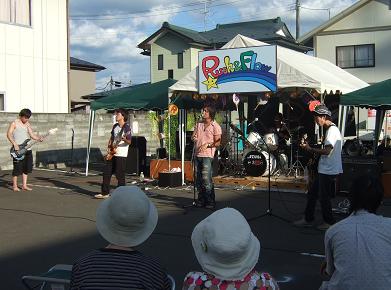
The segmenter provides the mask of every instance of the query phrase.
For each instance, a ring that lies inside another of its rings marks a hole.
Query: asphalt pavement
[[[98,234],[95,227],[95,212],[100,200],[93,199],[92,195],[99,193],[102,176],[97,172],[93,172],[87,177],[81,173],[36,169],[28,178],[33,191],[12,192],[10,171],[0,173],[0,248],[1,290],[25,289],[20,280],[23,275],[42,273],[55,264],[71,264],[79,257],[93,249],[103,247],[107,244]],[[240,211],[248,220],[253,231],[260,241],[261,247],[260,259],[256,268],[261,271],[268,271],[279,283],[281,289],[318,289],[321,283],[319,272],[324,253],[323,241],[324,233],[313,228],[296,228],[290,222],[300,218],[305,205],[306,197],[305,193],[294,193],[278,191],[270,192],[270,206],[268,189],[254,189],[237,186],[216,188],[217,208],[232,207]],[[155,181],[139,182],[137,177],[127,176],[128,184],[134,183],[144,188],[159,210],[159,224],[152,236],[138,249],[146,254],[157,257],[175,279],[177,284],[177,289],[181,289],[183,278],[188,271],[200,269],[192,249],[190,238],[192,230],[197,223],[210,214],[211,210],[190,207],[183,210],[184,205],[191,205],[193,198],[193,186],[170,188],[158,188]],[[385,204],[380,210],[381,214],[391,217],[390,201],[386,200]],[[344,200],[345,196],[338,196],[334,201],[334,207],[338,208],[338,203]],[[344,218],[344,214],[336,214],[338,219]],[[319,207],[316,215],[320,217]],[[115,184],[114,177],[111,184]]]

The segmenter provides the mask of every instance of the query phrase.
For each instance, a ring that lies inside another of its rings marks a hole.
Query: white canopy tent
[[[346,93],[368,86],[368,84],[328,61],[299,52],[279,46],[277,46],[277,84],[278,88],[298,87],[315,89],[321,92],[327,91],[327,92],[339,90],[341,92]],[[175,91],[187,91],[198,92],[198,66],[169,88],[170,95]],[[221,48],[221,49],[269,45],[263,42],[246,37],[239,34]]]
[[[277,45],[277,85],[278,89],[285,88],[308,88],[317,90],[319,92],[334,92],[338,91],[346,93],[368,86],[369,84],[356,77],[328,61],[283,47]],[[198,92],[198,66],[169,88],[169,98],[175,92],[181,91],[194,92]],[[222,47],[222,49],[270,45],[268,44],[239,34]],[[346,108],[344,106],[343,117],[338,119],[344,122],[338,126],[342,129],[342,135],[344,135]],[[184,150],[182,150],[182,181],[184,184]],[[182,124],[181,129],[182,141],[181,148],[185,148],[183,140],[185,139],[183,130],[184,126]]]

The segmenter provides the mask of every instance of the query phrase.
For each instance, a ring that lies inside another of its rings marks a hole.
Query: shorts
[[[17,160],[13,159],[13,167],[12,176],[18,176],[24,174],[28,174],[32,172],[33,164],[33,155],[31,150],[28,150],[25,155],[25,158],[22,160]]]

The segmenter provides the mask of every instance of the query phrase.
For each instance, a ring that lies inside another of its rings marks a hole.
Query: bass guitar
[[[25,157],[26,152],[35,144],[39,142],[39,140],[35,140],[31,141],[31,139],[26,139],[23,143],[18,145],[19,146],[19,150],[15,150],[14,146],[11,147],[10,152],[11,157],[18,161],[23,160]],[[58,129],[59,128],[52,128],[45,134],[41,136],[43,139],[50,135],[52,135],[56,133]]]

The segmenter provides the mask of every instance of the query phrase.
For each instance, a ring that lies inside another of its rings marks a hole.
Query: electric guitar
[[[308,153],[311,155],[307,163],[308,170],[311,172],[317,172],[318,164],[320,159],[320,155],[316,153]],[[301,139],[300,144],[303,145],[307,143],[308,143],[308,135],[305,133]],[[312,147],[316,147],[316,144],[315,146]]]
[[[110,160],[113,158],[116,153],[117,149],[117,148],[119,144],[122,140],[122,134],[123,130],[121,130],[121,132],[115,136],[113,142],[108,146],[106,155],[105,156],[105,160],[109,161]]]
[[[19,151],[15,150],[14,146],[11,147],[10,152],[11,157],[18,161],[23,160],[25,157],[25,155],[29,148],[30,148],[35,144],[41,141],[37,140],[30,141],[32,140],[30,139],[26,139],[23,143],[19,145]],[[59,128],[52,128],[45,134],[41,136],[43,139],[50,135],[52,135],[56,133],[58,129]]]

